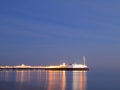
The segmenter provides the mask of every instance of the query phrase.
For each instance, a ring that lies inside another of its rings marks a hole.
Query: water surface
[[[18,70],[14,71],[10,70],[9,71],[5,70],[7,71],[0,71],[0,90],[120,90],[120,72],[95,72],[87,71],[89,72],[83,71],[60,71],[42,70]]]

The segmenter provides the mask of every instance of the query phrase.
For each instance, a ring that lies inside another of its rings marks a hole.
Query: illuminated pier
[[[85,59],[85,57],[83,57],[84,60],[84,64],[75,64],[77,63],[73,64],[66,64],[64,63],[60,65],[54,66],[56,65],[46,66],[30,66],[22,64],[23,65],[11,66],[0,66],[0,70],[4,70],[4,69],[8,70],[12,69],[10,70],[30,70],[37,69],[50,70],[89,70],[89,69],[86,64]]]
[[[4,69],[9,70],[30,70],[37,69],[50,70],[89,70],[89,69],[86,65],[78,64],[66,65],[64,62],[62,65],[56,66],[51,65],[53,66],[30,66],[22,64],[23,65],[11,66],[0,66],[0,70],[6,70]]]
[[[22,64],[23,65],[11,66],[0,66],[0,70],[5,70],[3,69],[10,70],[10,69],[13,70],[26,70],[39,69],[43,69],[45,67],[37,66],[30,66]]]

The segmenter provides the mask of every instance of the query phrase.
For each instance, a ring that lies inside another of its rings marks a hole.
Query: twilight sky
[[[83,56],[86,56],[86,62],[89,67],[93,69],[111,69],[115,70],[117,68],[119,71],[120,67],[120,1],[106,0],[92,0],[88,1],[82,0],[18,0],[0,0],[0,65],[19,65],[23,63],[27,65],[58,65],[64,62],[68,63],[83,63]]]

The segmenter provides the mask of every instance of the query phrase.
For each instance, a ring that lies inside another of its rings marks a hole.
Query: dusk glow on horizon
[[[37,65],[43,66],[48,65],[60,65],[61,63],[65,63],[69,64],[73,63],[84,64],[83,56],[85,56],[86,61],[86,65],[90,68],[94,70],[119,70],[120,68],[120,24],[119,26],[120,18],[120,11],[119,13],[120,4],[119,6],[120,1],[97,1],[93,1],[61,0],[58,1],[54,0],[47,1],[45,0],[22,0],[18,1],[14,0],[1,0],[0,3],[0,66],[5,65],[10,65],[14,66],[23,64],[32,66]]]

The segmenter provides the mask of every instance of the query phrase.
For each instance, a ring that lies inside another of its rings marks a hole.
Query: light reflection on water
[[[48,90],[57,90],[58,86],[60,90],[66,90],[66,72],[64,71],[48,71]]]
[[[86,77],[86,72],[84,71],[85,72],[81,71],[73,71],[73,90],[86,90],[86,82],[87,84]]]
[[[11,90],[17,90],[15,89],[20,90],[86,90],[87,84],[87,72],[83,71],[53,71],[47,70],[49,71],[41,70],[17,70],[15,71],[1,71],[0,74],[0,82],[1,82],[0,84],[5,83],[7,83],[6,85],[8,88],[3,87],[0,85],[0,88],[3,88],[3,90],[10,90],[11,87]],[[12,84],[12,88],[11,85],[11,83]],[[11,82],[15,82],[13,83]],[[5,86],[5,84],[3,85]]]

